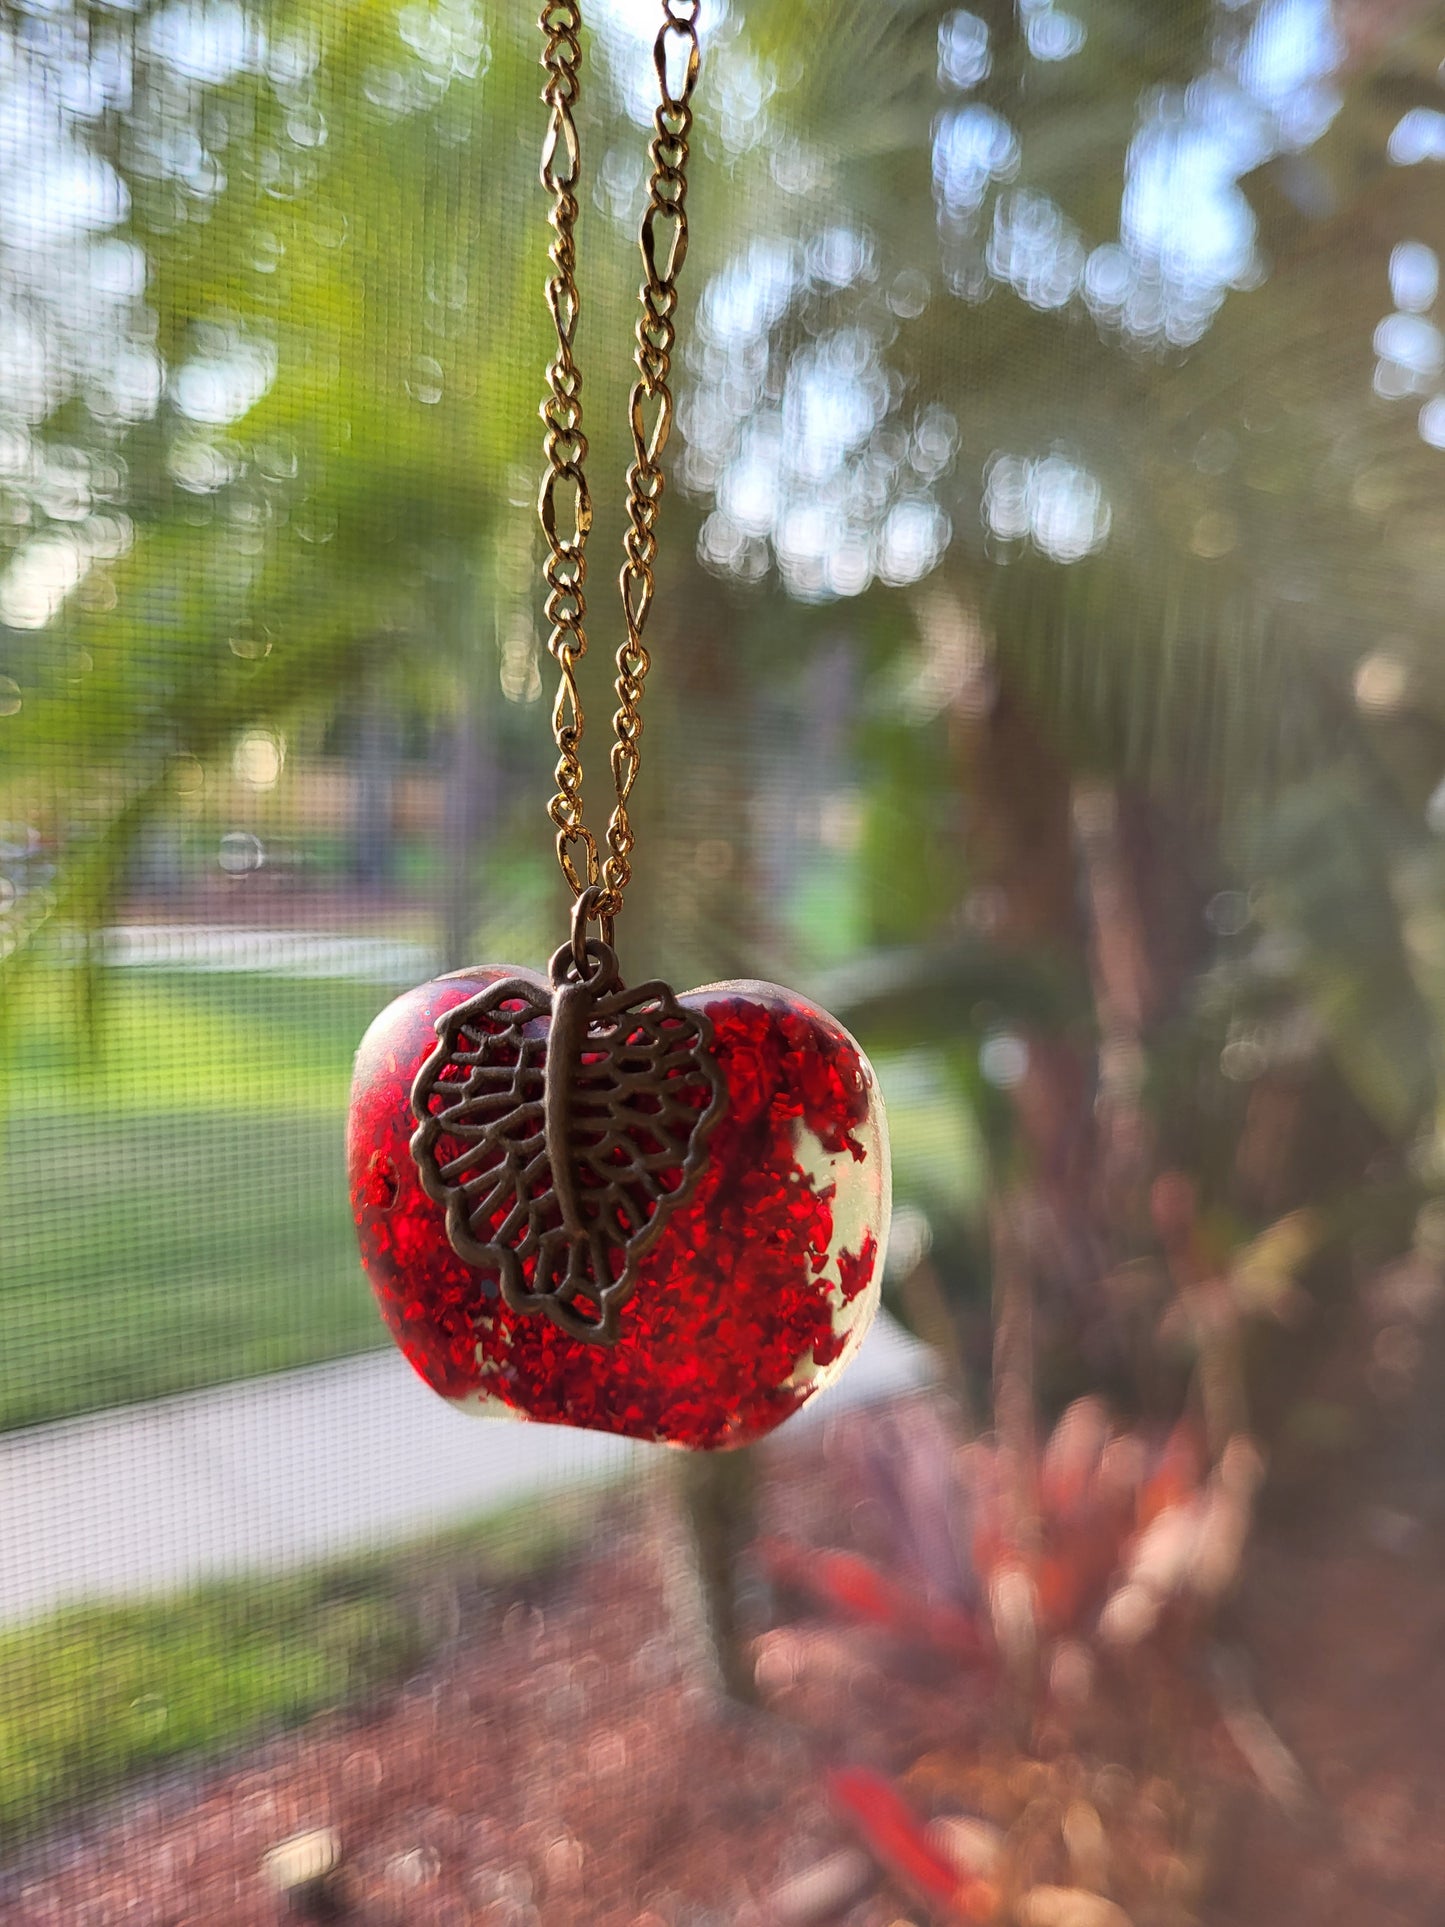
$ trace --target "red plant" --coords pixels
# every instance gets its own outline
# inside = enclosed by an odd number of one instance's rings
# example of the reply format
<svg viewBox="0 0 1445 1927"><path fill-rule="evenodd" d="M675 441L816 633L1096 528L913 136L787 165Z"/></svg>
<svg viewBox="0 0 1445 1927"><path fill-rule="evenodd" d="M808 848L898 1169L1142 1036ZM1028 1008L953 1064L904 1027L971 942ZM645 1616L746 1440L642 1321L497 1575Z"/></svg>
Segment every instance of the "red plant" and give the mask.
<svg viewBox="0 0 1445 1927"><path fill-rule="evenodd" d="M845 1618L880 1627L909 1642L927 1645L944 1657L966 1665L986 1664L990 1657L990 1641L975 1616L955 1605L931 1600L892 1580L862 1555L835 1551L816 1551L771 1538L760 1543L757 1553L768 1576L807 1597L812 1603Z"/></svg>
<svg viewBox="0 0 1445 1927"><path fill-rule="evenodd" d="M990 1919L997 1907L997 1893L989 1883L960 1872L932 1842L923 1824L890 1782L869 1770L857 1767L830 1771L827 1781L829 1798L882 1868L906 1890L947 1922L976 1922Z"/></svg>

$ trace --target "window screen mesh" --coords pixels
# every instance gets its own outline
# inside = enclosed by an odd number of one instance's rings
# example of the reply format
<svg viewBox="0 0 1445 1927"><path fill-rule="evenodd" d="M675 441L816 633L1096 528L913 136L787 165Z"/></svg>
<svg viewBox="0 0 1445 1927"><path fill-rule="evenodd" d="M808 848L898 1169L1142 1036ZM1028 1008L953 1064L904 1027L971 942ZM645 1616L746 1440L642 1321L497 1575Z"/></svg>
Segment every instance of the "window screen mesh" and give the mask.
<svg viewBox="0 0 1445 1927"><path fill-rule="evenodd" d="M624 964L675 982L774 977L829 1002L875 1058L892 1115L896 1209L883 1319L852 1379L772 1443L713 1461L450 1413L389 1347L357 1262L340 1151L353 1051L374 1014L407 985L478 959L540 967L567 927L551 846L552 694L535 513L548 334L537 23L498 0L30 1L0 13L0 1913L14 1922L269 1921L290 1903L365 1921L669 1927L759 1921L1276 1922L1440 1918L1431 1597L1438 1598L1441 1011L1445 1011L1445 749L1439 645L1445 351L1437 315L1445 126L1440 9L1386 0L977 0L707 0L676 388ZM654 6L599 0L587 10L580 342L593 499L585 795L603 821Z"/></svg>

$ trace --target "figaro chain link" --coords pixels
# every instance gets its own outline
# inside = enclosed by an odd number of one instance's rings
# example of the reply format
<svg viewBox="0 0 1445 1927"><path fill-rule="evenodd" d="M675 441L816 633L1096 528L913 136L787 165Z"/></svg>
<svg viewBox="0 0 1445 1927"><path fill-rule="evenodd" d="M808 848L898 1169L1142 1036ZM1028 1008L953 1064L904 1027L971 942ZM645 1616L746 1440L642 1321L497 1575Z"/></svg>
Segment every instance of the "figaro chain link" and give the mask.
<svg viewBox="0 0 1445 1927"><path fill-rule="evenodd" d="M633 355L637 373L629 404L633 457L627 473L627 521L620 581L625 633L617 651L611 766L616 797L606 834L606 862L583 816L581 742L585 723L575 666L585 652L585 547L593 513L584 471L587 443L582 424L581 377L572 352L579 310L575 239L580 146L574 112L580 88L581 0L549 0L543 11L545 101L550 111L540 176L552 199L547 299L558 339L542 411L547 465L539 499L539 514L547 547L545 612L552 629L548 647L561 672L552 721L558 756L551 806L559 864L575 897L595 887L594 914L606 932L624 902L635 841L627 809L640 767L641 703L650 660L643 636L653 601L658 518L665 484L662 460L673 426L674 406L669 380L676 339L677 281L687 253L686 171L700 56L697 22L700 0L662 0L663 19L653 47L659 97L649 146L650 178L639 238L644 270Z"/></svg>

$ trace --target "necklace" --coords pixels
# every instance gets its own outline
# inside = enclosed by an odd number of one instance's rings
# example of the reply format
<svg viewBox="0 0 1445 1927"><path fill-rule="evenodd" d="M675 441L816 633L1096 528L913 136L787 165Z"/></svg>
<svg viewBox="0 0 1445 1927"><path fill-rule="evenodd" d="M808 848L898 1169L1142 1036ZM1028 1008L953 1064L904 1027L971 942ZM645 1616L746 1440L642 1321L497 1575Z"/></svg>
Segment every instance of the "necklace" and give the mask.
<svg viewBox="0 0 1445 1927"><path fill-rule="evenodd" d="M602 851L583 814L583 709L576 670L586 650L586 545L592 518L575 339L579 308L575 243L581 151L575 115L582 59L581 0L548 0L541 15L548 119L541 174L551 200L548 299L556 340L542 411L546 467L539 500L550 651L560 674L553 714L557 787L549 807L559 865L573 899L571 930L546 974L485 965L450 974L400 997L376 1019L358 1050L348 1137L351 1196L364 1264L391 1334L423 1379L459 1406L706 1449L762 1437L844 1369L876 1311L891 1197L886 1125L873 1071L855 1041L824 1011L776 985L746 980L714 984L679 997L660 980L624 986L612 940L633 872L629 801L637 779L664 456L674 418L670 378L680 273L687 249L686 173L699 61L698 0L665 0L653 54L657 80L630 418L632 436L611 767L615 797Z"/></svg>

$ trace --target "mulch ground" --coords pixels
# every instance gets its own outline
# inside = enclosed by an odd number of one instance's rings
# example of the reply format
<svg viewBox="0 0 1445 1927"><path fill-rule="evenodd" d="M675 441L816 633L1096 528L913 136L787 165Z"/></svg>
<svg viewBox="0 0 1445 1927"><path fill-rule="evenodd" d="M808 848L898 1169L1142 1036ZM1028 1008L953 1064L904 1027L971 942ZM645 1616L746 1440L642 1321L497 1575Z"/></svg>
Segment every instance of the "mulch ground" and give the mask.
<svg viewBox="0 0 1445 1927"><path fill-rule="evenodd" d="M728 1711L711 1687L673 1505L661 1484L609 1510L588 1548L548 1575L460 1599L455 1635L416 1678L372 1705L329 1713L210 1770L146 1790L49 1845L0 1883L0 1922L20 1927L268 1927L286 1915L260 1872L266 1851L306 1829L333 1828L342 1850L339 1917L365 1927L761 1927L781 1919L770 1895L852 1843L823 1791L825 1767L849 1759L894 1772L943 1749L958 1757L989 1743L990 1698L975 1675L931 1671L888 1650L876 1635L771 1607L753 1653L768 1710ZM1384 1533L1367 1507L1298 1530L1270 1529L1255 1550L1235 1629L1254 1659L1257 1700L1304 1770L1308 1806L1289 1818L1242 1775L1200 1918L1215 1927L1433 1927L1445 1920L1445 1558L1424 1531ZM855 1505L838 1442L866 1413L771 1453L764 1513L807 1544L846 1544ZM862 1927L930 1919L881 1876L832 1911L790 1916Z"/></svg>
<svg viewBox="0 0 1445 1927"><path fill-rule="evenodd" d="M1438 1536L1361 1503L1303 1533L1268 1537L1255 1549L1244 1596L1243 1631L1255 1664L1259 1696L1306 1772L1309 1806L1292 1824L1259 1797L1246 1804L1232 1853L1219 1865L1211 1927L1438 1927L1445 1919L1445 1561Z"/></svg>

